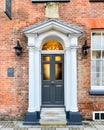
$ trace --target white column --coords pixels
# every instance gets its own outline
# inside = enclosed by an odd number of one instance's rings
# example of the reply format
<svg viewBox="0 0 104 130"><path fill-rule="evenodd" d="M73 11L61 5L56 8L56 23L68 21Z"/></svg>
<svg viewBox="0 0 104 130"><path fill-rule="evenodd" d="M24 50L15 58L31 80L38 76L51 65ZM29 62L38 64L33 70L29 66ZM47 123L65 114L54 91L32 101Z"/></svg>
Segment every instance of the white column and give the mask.
<svg viewBox="0 0 104 130"><path fill-rule="evenodd" d="M64 57L64 71L65 79L64 77L65 82L64 80L65 91L65 95L64 93L65 97L65 99L64 102L65 100L66 111L69 111L70 109L70 98L71 100L70 95L70 86L71 88L70 83L70 64L71 66L70 59L70 48L66 48L65 50Z"/></svg>
<svg viewBox="0 0 104 130"><path fill-rule="evenodd" d="M34 99L37 111L40 111L41 99L41 94L40 96L41 92L40 94L41 85L40 81L41 83L41 77L40 79L41 75L40 71L41 65L40 59L41 61L40 54L40 50L37 48L35 48L35 57L34 55L35 65L34 63L35 74L34 78L35 82L34 86L35 88L35 93L34 91L35 95L35 99Z"/></svg>
<svg viewBox="0 0 104 130"><path fill-rule="evenodd" d="M70 61L71 65L70 68L71 74L70 72L71 75L70 80L71 78L70 83L71 83L70 90L70 98L71 98L70 102L71 100L70 111L75 112L79 111L78 110L77 103L77 59L76 52L77 46L72 46L70 50L71 51L70 54Z"/></svg>
<svg viewBox="0 0 104 130"><path fill-rule="evenodd" d="M35 90L35 85L34 87L35 81L34 79L35 75L35 70L34 66L35 62L34 57L35 53L34 55L35 50L34 52L35 48L33 47L28 47L29 51L29 93L28 106L28 112L35 112L36 111L36 107L34 99L35 99L35 92L34 94Z"/></svg>
<svg viewBox="0 0 104 130"><path fill-rule="evenodd" d="M32 46L30 46L28 47L29 51L29 92L28 107L28 112L33 112L38 111L40 110L39 101L39 73L40 75L39 69L40 65L39 67L39 50L38 50L34 47Z"/></svg>

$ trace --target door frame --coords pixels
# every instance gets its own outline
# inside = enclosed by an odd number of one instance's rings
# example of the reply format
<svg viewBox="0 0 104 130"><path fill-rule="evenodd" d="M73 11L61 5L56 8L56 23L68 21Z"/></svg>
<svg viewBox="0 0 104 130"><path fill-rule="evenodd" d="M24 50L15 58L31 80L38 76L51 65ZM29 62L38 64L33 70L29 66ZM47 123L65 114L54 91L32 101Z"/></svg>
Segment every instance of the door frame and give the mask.
<svg viewBox="0 0 104 130"><path fill-rule="evenodd" d="M59 107L57 106L61 107L59 106L64 106L64 94L65 96L64 89L64 54L62 53L60 54L59 52L61 51L57 51L58 53L59 54L54 53L56 52L52 53L54 51L51 52L50 50L51 53L47 54L44 53L44 51L42 55L41 53L41 75L42 73L41 78L41 106L47 106L45 107L50 106L55 106ZM43 90L43 81L42 77L43 73L42 66L43 65L42 60L43 55L45 56L46 54L47 56L49 55L53 56L51 55L57 56L58 55L62 55L63 58L61 62L62 62L63 66L62 64L62 75L63 89L63 104L43 104L43 98L42 100L43 95L42 97L43 93L42 90L43 92L42 88ZM55 62L55 61L54 60L54 62ZM50 71L51 71L51 70L50 69ZM56 80L56 82L57 82L57 81Z"/></svg>
<svg viewBox="0 0 104 130"><path fill-rule="evenodd" d="M64 53L64 91L64 102L66 110L66 111L70 111L74 112L78 111L77 94L77 51L78 45L77 47L78 42L77 38L79 37L75 36L77 35L68 37L67 35L64 35L54 30L54 31L47 32L39 35L35 35L37 36L35 38L34 35L30 34L31 35L27 34L28 35L28 39L29 65L29 93L28 108L28 112L40 111L41 109L41 71L41 54L55 54L53 53L59 54ZM64 50L62 51L42 51L42 47L45 42L50 39L51 39L53 38L59 41L63 46Z"/></svg>
<svg viewBox="0 0 104 130"><path fill-rule="evenodd" d="M76 113L78 116L78 112L77 85L77 57L78 41L78 37L82 35L83 31L83 29L75 25L70 24L58 19L47 19L49 20L44 20L44 21L25 28L23 30L24 34L27 36L28 40L29 65L28 69L29 73L28 83L29 83L28 87L29 91L28 98L28 109L26 119L26 121L29 125L29 121L31 123L33 123L33 117L35 117L34 120L36 121L38 113L41 109L41 57L40 59L41 55L42 47L45 42L50 39L55 39L61 43L64 49L64 91L64 98L66 111L66 113L67 111L69 116L69 112ZM75 115L73 115L73 119L75 119Z"/></svg>

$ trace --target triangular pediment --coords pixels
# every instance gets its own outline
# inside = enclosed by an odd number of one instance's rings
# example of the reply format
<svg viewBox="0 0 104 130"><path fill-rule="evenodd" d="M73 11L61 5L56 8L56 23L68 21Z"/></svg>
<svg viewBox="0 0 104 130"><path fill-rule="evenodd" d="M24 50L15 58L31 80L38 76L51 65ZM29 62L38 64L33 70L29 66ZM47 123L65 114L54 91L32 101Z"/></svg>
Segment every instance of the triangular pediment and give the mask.
<svg viewBox="0 0 104 130"><path fill-rule="evenodd" d="M23 31L25 34L30 34L34 33L32 34L36 33L40 34L48 31L54 30L62 33L68 35L69 34L73 34L74 36L74 34L78 35L82 33L83 31L83 29L75 25L68 23L65 22L61 20L55 19L48 19L44 21L30 26L25 28Z"/></svg>

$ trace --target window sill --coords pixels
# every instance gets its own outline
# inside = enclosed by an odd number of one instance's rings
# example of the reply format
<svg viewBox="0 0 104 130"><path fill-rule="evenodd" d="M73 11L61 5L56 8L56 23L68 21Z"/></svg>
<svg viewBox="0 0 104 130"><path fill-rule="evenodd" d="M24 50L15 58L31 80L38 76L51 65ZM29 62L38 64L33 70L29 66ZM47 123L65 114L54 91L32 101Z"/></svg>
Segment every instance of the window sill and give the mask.
<svg viewBox="0 0 104 130"><path fill-rule="evenodd" d="M32 3L39 2L70 2L70 0L32 0Z"/></svg>
<svg viewBox="0 0 104 130"><path fill-rule="evenodd" d="M89 94L92 95L104 95L104 90L98 90L94 89L96 90L92 89L94 90L89 90Z"/></svg>
<svg viewBox="0 0 104 130"><path fill-rule="evenodd" d="M104 2L104 0L89 0L89 2Z"/></svg>

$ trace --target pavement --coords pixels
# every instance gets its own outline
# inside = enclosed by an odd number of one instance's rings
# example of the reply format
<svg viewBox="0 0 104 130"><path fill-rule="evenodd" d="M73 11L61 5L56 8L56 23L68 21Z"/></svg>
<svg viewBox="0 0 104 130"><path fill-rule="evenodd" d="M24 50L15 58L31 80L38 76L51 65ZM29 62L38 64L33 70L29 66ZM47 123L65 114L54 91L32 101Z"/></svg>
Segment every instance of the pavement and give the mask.
<svg viewBox="0 0 104 130"><path fill-rule="evenodd" d="M58 125L60 126L43 126L39 125L41 126L37 125L39 126L29 125L23 125L23 122L21 121L0 121L0 130L104 130L104 121L83 121L83 125L79 126L81 125L77 125L73 126L74 125L67 126L69 125L64 126Z"/></svg>

